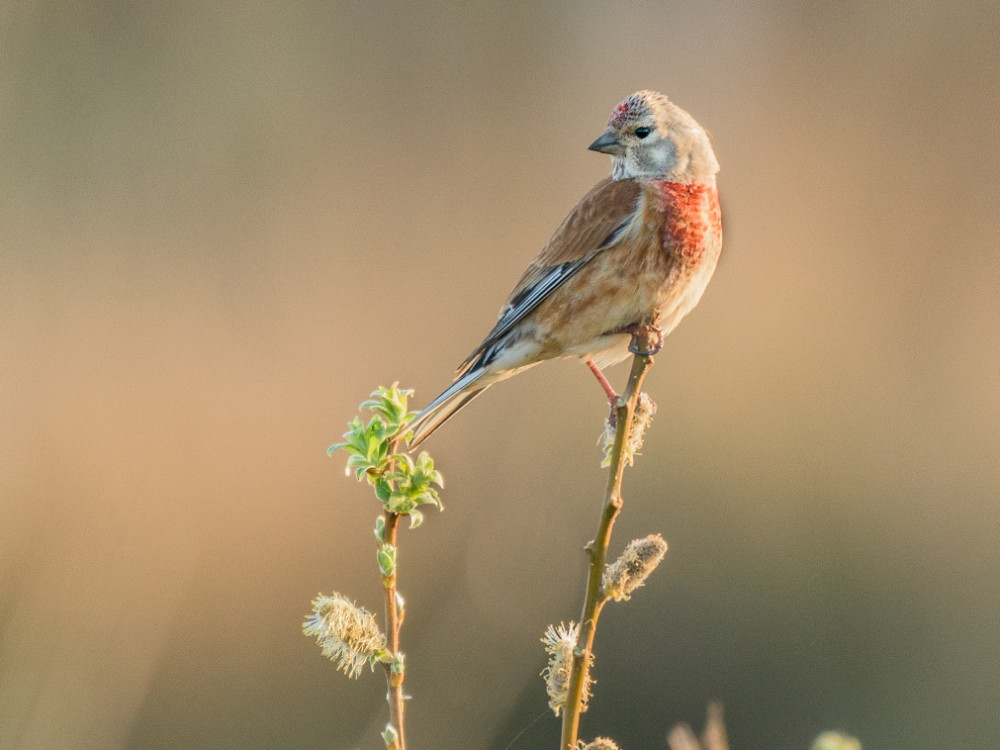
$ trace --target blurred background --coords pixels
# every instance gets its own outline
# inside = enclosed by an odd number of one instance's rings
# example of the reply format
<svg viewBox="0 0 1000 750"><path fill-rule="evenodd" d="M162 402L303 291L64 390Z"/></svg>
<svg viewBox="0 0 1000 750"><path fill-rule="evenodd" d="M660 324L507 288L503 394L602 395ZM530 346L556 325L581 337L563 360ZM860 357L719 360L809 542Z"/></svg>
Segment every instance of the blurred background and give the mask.
<svg viewBox="0 0 1000 750"><path fill-rule="evenodd" d="M805 748L820 730L842 729L873 749L1000 746L1000 303L1000 188L1000 9L995 2L541 3L58 3L41 0L0 9L0 748L378 748L386 716L382 674L347 681L299 631L315 593L341 591L383 616L371 534L377 503L325 453L374 386L400 381L425 405L492 325L506 293L576 200L610 169L607 158L587 151L616 102L640 87L664 91L710 130L719 159L727 238L721 265L700 306L668 340L646 385L660 408L636 467L627 473L614 552L632 538L660 531L671 545L665 563L632 601L606 608L597 637L596 691L582 736L610 735L627 748L661 747L672 723L701 725L708 700L723 700L733 749ZM559 725L546 708L540 638L548 624L579 617L587 541L595 530L604 480L596 442L607 407L587 369L568 361L547 364L491 390L427 443L447 479L446 510L401 539L401 590L407 598L408 734L413 748L554 748Z"/></svg>

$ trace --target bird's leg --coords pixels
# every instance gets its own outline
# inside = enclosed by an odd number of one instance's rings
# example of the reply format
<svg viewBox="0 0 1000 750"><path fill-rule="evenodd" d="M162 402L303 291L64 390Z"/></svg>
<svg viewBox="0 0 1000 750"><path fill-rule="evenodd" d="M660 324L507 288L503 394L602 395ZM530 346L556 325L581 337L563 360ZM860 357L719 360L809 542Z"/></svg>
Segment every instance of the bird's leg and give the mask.
<svg viewBox="0 0 1000 750"><path fill-rule="evenodd" d="M663 342L663 335L661 330L653 323L643 323L641 324L632 324L622 329L622 332L631 334L632 338L628 348L634 354L641 356L653 356L660 352ZM650 349L639 349L638 342L639 338L647 339L650 343Z"/></svg>
<svg viewBox="0 0 1000 750"><path fill-rule="evenodd" d="M613 407L616 404L619 397L612 387L607 379L599 368L592 359L588 359L586 363L600 384Z"/></svg>
<svg viewBox="0 0 1000 750"><path fill-rule="evenodd" d="M592 359L588 359L586 363L600 384L610 402L610 411L608 420L612 430L616 427L617 416L616 408L618 404L619 396L615 391L603 373Z"/></svg>

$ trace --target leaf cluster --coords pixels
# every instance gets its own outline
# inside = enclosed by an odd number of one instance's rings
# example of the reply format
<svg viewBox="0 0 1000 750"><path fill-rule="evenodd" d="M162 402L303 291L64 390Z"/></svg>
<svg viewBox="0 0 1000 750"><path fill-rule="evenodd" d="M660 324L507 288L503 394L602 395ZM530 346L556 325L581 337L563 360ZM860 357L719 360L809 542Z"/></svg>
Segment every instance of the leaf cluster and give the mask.
<svg viewBox="0 0 1000 750"><path fill-rule="evenodd" d="M366 479L387 512L410 516L411 528L420 524L424 518L417 506L428 504L443 509L437 490L443 488L443 479L427 452L422 452L415 458L396 450L398 443L413 436L407 427L417 413L408 411L408 400L414 391L399 388L397 382L388 388L380 386L359 408L374 412L367 424L357 417L351 422L342 442L329 446L328 455L342 449L349 454L345 473L354 473L358 480Z"/></svg>

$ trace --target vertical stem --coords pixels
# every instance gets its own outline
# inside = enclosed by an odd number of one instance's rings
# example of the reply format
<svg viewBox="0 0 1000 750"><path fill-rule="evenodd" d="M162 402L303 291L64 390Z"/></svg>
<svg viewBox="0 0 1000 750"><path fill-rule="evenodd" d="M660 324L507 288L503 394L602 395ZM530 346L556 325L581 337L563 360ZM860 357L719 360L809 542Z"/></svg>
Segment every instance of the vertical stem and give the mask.
<svg viewBox="0 0 1000 750"><path fill-rule="evenodd" d="M397 732L398 740L390 746L390 750L405 750L404 717L403 670L396 674L393 670L393 664L384 664L388 690L387 699L389 706L390 722ZM399 638L402 621L400 609L397 605L396 573L394 568L391 575L383 577L383 584L385 592L385 600L387 647L394 658L400 655ZM396 548L399 514L386 510L384 514L385 523L384 530L384 542Z"/></svg>
<svg viewBox="0 0 1000 750"><path fill-rule="evenodd" d="M626 390L615 407L617 422L604 504L596 536L586 547L590 558L586 594L581 620L580 636L574 658L562 725L561 750L576 750L582 709L583 688L590 665L598 617L605 601L601 587L607 552L614 523L623 503L620 491L625 463L624 452L642 382L653 361L652 357L636 354L634 358ZM636 335L637 349L649 351L650 347L647 337Z"/></svg>

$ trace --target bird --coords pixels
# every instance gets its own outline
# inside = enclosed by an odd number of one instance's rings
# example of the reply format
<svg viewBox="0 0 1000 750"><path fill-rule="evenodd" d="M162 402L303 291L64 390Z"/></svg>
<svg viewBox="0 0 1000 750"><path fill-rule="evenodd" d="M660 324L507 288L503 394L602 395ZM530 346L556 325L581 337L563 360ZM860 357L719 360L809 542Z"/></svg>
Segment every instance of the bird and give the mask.
<svg viewBox="0 0 1000 750"><path fill-rule="evenodd" d="M722 249L722 222L716 176L720 169L707 132L693 117L661 93L643 89L628 96L613 108L604 133L587 148L611 156L611 174L597 183L569 213L523 275L502 306L495 326L459 367L454 382L408 423L410 450L418 446L449 418L490 386L546 360L569 357L583 358L613 404L618 398L601 369L626 359L631 353L651 356L659 352L663 340L696 305L713 275ZM653 345L644 351L637 344L640 334Z"/></svg>

